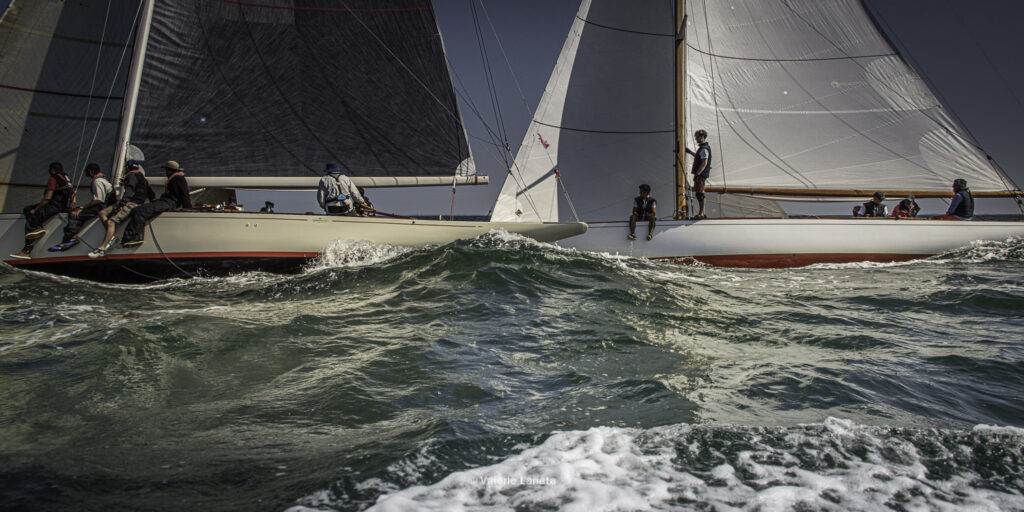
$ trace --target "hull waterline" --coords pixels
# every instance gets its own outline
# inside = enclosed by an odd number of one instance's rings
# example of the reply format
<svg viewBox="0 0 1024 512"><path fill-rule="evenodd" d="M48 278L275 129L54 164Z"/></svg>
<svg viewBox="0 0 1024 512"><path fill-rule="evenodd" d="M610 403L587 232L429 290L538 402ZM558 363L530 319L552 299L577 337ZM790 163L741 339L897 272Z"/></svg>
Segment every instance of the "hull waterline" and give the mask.
<svg viewBox="0 0 1024 512"><path fill-rule="evenodd" d="M644 223L637 226L637 241L627 240L628 222L592 222L585 234L557 242L561 246L582 250L683 263L699 262L723 267L778 268L797 267L821 263L884 262L904 261L923 258L966 246L976 241L1003 241L1013 238L1024 238L1024 221L955 221L915 219L845 219L716 219L696 221L659 221L652 241L645 241L647 227Z"/></svg>
<svg viewBox="0 0 1024 512"><path fill-rule="evenodd" d="M60 215L46 223L47 233L35 243L31 260L14 259L7 255L20 251L24 241L24 220L20 215L6 214L0 216L0 244L4 262L18 268L111 282L144 282L159 279L197 275L219 275L254 270L288 273L298 272L325 250L331 242L339 240L364 241L375 244L416 247L445 244L461 239L469 239L499 228L544 242L550 242L586 232L586 225L581 223L517 223L432 220L222 212L167 212L156 219L146 228L146 244L136 248L111 250L104 258L90 259L87 254L103 240L102 225L92 220L81 236L82 243L64 252L49 252L47 248L60 243L66 216Z"/></svg>

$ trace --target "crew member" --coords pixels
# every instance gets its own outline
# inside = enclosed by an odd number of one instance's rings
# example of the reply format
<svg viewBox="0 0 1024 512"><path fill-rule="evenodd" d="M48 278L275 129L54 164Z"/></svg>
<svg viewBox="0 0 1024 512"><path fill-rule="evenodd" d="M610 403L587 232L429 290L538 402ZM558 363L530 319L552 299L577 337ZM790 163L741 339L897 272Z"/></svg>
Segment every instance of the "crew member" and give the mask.
<svg viewBox="0 0 1024 512"><path fill-rule="evenodd" d="M915 200L915 196L911 194L901 201L894 207L893 214L893 218L915 218L920 210L919 206Z"/></svg>
<svg viewBox="0 0 1024 512"><path fill-rule="evenodd" d="M116 194L113 186L104 176L98 164L90 162L86 167L86 173L92 180L91 186L92 200L83 205L71 210L61 243L48 249L52 251L64 251L79 243L79 230L90 220L97 217L103 209L113 205L116 200Z"/></svg>
<svg viewBox="0 0 1024 512"><path fill-rule="evenodd" d="M345 175L336 162L328 162L324 171L325 175L319 182L317 193L317 199L319 204L328 215L357 215L356 210L353 208L354 204L365 205L365 201L349 177Z"/></svg>
<svg viewBox="0 0 1024 512"><path fill-rule="evenodd" d="M265 205L259 211L262 213L274 213L274 203L270 201L265 201Z"/></svg>
<svg viewBox="0 0 1024 512"><path fill-rule="evenodd" d="M698 145L698 150L695 152L686 147L686 152L694 157L691 173L693 176L694 182L693 189L699 205L699 213L693 219L706 219L705 206L705 190L706 182L710 175L711 170L712 156L710 145L706 142L707 134L706 130L700 129L695 132L694 137Z"/></svg>
<svg viewBox="0 0 1024 512"><path fill-rule="evenodd" d="M887 206L883 204L885 197L884 193L880 191L876 191L870 200L858 206L855 206L853 210L853 216L858 217L884 217L888 216L888 211Z"/></svg>
<svg viewBox="0 0 1024 512"><path fill-rule="evenodd" d="M627 238L630 240L635 240L635 229L638 221L648 221L648 234L646 238L649 241L653 239L653 235L656 223L656 200L650 195L651 187L646 184L642 184L639 188L640 195L634 199L634 203L629 223L630 229L630 233Z"/></svg>
<svg viewBox="0 0 1024 512"><path fill-rule="evenodd" d="M126 248L141 246L144 242L145 236L144 232L146 223L167 211L192 208L188 185L182 168L177 161L168 161L163 167L167 177L165 185L165 192L157 199L132 211L131 218L124 232L122 246Z"/></svg>
<svg viewBox="0 0 1024 512"><path fill-rule="evenodd" d="M69 211L74 204L75 199L73 187L70 180L66 175L60 162L52 162L48 169L49 177L42 200L38 204L26 206L23 211L26 220L25 229L25 243L22 251L9 255L18 259L30 259L32 249L38 239L46 234L45 223L57 214Z"/></svg>
<svg viewBox="0 0 1024 512"><path fill-rule="evenodd" d="M125 166L125 175L122 180L123 188L120 200L114 207L105 209L100 212L100 218L106 223L106 233L103 241L98 248L89 253L89 258L100 258L117 242L115 235L116 226L128 219L134 209L144 204L147 200L153 201L156 197L145 176L142 167L137 160L129 160Z"/></svg>
<svg viewBox="0 0 1024 512"><path fill-rule="evenodd" d="M974 201L972 193L968 187L965 179L959 178L954 181L952 186L954 194L946 213L939 218L950 220L969 220L973 218L974 214Z"/></svg>

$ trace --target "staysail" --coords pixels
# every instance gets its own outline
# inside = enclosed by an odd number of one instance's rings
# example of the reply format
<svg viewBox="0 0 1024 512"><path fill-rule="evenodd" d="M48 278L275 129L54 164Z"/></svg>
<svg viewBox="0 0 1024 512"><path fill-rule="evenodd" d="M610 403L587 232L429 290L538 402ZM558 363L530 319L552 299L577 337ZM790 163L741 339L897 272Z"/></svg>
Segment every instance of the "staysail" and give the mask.
<svg viewBox="0 0 1024 512"><path fill-rule="evenodd" d="M121 111L139 2L67 2L13 1L0 22L0 173L0 212L19 212L27 204L38 201L47 178L47 165L53 161L61 161L70 176L81 172L87 162L98 162L103 169L110 169Z"/></svg>
<svg viewBox="0 0 1024 512"><path fill-rule="evenodd" d="M707 129L715 158L709 184L732 187L786 187L808 189L899 189L948 190L954 178L966 177L974 191L1002 191L1013 188L950 116L917 73L906 64L879 31L860 0L739 0L728 2L686 0L686 130ZM674 1L584 0L513 167L495 206L493 220L568 220L572 214L558 194L532 192L554 187L557 167L582 220L607 220L628 213L638 184L647 182L662 201L660 215L669 214L674 193L673 50L675 42Z"/></svg>
<svg viewBox="0 0 1024 512"><path fill-rule="evenodd" d="M152 161L179 160L187 166L190 177L240 178L254 184L253 178L317 176L326 161L336 161L353 176L466 176L475 172L432 7L428 0L286 0L228 1L162 0L156 3L131 141Z"/></svg>

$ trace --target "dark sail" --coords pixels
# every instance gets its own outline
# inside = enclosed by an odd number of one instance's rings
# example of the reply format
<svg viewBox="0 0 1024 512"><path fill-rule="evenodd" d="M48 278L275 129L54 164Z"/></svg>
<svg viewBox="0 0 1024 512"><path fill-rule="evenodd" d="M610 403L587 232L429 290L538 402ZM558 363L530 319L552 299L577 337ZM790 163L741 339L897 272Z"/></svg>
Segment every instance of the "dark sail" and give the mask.
<svg viewBox="0 0 1024 512"><path fill-rule="evenodd" d="M0 208L4 212L19 212L26 204L40 201L49 161L61 161L66 170L81 173L87 162L98 162L104 170L113 166L113 152L120 119L126 78L132 54L131 45L139 2L74 1L70 2L21 1L12 3L0 23Z"/></svg>
<svg viewBox="0 0 1024 512"><path fill-rule="evenodd" d="M156 3L131 141L145 152L149 166L167 160L179 160L191 176L224 177L309 176L319 173L326 161L336 161L353 176L452 176L462 165L462 173L472 172L467 144L433 11L427 0L250 0L165 0Z"/></svg>

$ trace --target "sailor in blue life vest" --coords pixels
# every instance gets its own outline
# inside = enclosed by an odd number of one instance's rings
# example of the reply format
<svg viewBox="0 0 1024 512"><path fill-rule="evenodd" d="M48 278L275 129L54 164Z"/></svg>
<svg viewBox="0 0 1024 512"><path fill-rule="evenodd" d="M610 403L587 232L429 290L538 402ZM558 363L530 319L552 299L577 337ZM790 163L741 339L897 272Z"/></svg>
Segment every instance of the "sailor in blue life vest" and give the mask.
<svg viewBox="0 0 1024 512"><path fill-rule="evenodd" d="M695 152L686 147L686 152L694 157L691 174L693 174L694 184L692 188L695 192L699 207L699 212L693 219L706 219L705 208L705 192L706 182L710 175L712 161L712 157L710 145L706 142L707 134L706 130L701 129L694 132L694 137L698 145L698 150Z"/></svg>
<svg viewBox="0 0 1024 512"><path fill-rule="evenodd" d="M915 196L911 194L906 197L905 199L901 200L893 210L893 217L897 219L904 218L915 218L921 209L915 200Z"/></svg>
<svg viewBox="0 0 1024 512"><path fill-rule="evenodd" d="M635 229L638 221L648 221L648 234L646 238L649 241L653 239L653 235L656 223L656 210L657 204L655 199L650 194L651 187L646 184L640 184L639 189L640 195L634 199L634 204L629 222L630 232L627 238L630 240L635 240Z"/></svg>
<svg viewBox="0 0 1024 512"><path fill-rule="evenodd" d="M365 206L365 201L358 190L349 177L345 175L336 162L328 162L324 171L325 175L319 182L317 192L317 200L321 208L329 215L348 215L353 216L358 213L352 205L357 204Z"/></svg>
<svg viewBox="0 0 1024 512"><path fill-rule="evenodd" d="M854 207L853 212L853 217L885 217L889 215L887 206L883 204L885 197L884 193L880 191L876 191L870 200L860 205Z"/></svg>
<svg viewBox="0 0 1024 512"><path fill-rule="evenodd" d="M70 211L75 201L74 188L64 171L61 162L52 162L48 169L49 177L42 200L37 204L27 206L22 210L26 220L25 229L25 243L21 252L9 255L13 258L22 259L30 259L32 250L37 240L46 234L45 223L57 214Z"/></svg>
<svg viewBox="0 0 1024 512"><path fill-rule="evenodd" d="M974 201L972 193L968 187L965 179L959 178L954 181L952 186L954 194L946 213L938 218L949 220L969 220L973 218L974 214Z"/></svg>
<svg viewBox="0 0 1024 512"><path fill-rule="evenodd" d="M97 163L89 163L85 170L87 175L92 179L91 190L93 198L87 203L72 210L69 214L62 242L48 249L50 252L64 251L79 244L78 231L90 220L99 216L103 209L114 204L116 200L116 194L113 186L104 176Z"/></svg>

